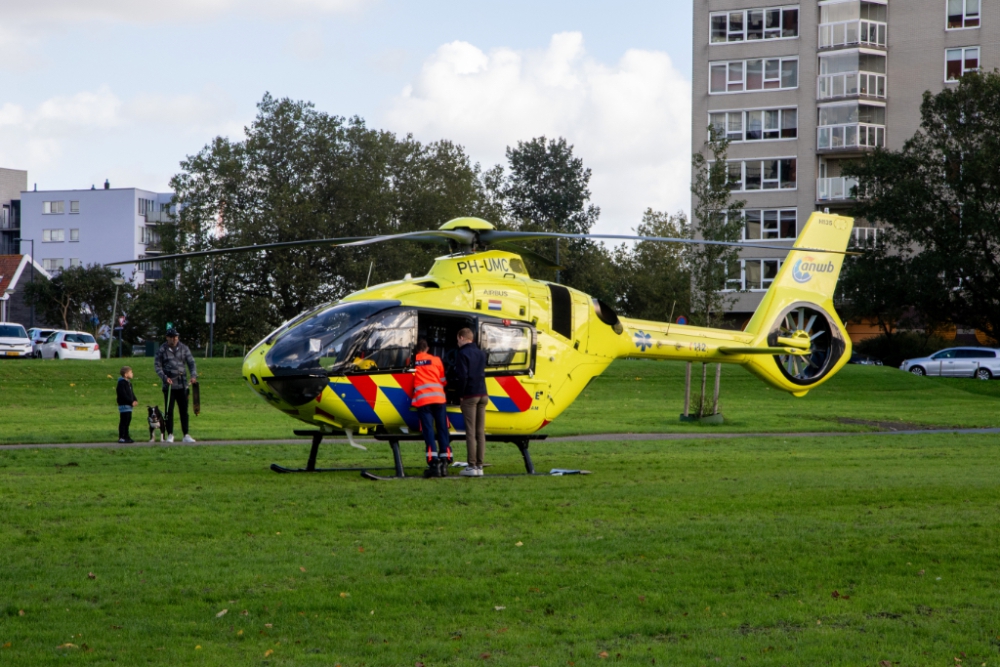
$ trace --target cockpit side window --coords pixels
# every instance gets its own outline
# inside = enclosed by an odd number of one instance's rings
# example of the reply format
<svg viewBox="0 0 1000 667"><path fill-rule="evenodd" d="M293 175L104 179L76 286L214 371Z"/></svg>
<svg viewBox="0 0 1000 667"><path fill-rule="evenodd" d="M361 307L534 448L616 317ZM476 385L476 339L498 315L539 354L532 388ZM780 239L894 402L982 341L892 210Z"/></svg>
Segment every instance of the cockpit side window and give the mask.
<svg viewBox="0 0 1000 667"><path fill-rule="evenodd" d="M404 370L411 365L413 352L416 344L417 328L417 315L414 309L400 309L388 312L372 319L367 329L368 335L361 343L355 355L348 364L343 364L342 370L347 373L359 372L390 371Z"/></svg>
<svg viewBox="0 0 1000 667"><path fill-rule="evenodd" d="M511 325L505 325L498 323L482 323L480 330L480 346L486 354L487 358L486 366L488 371L527 371L531 367L533 338L532 329L527 326L515 324Z"/></svg>

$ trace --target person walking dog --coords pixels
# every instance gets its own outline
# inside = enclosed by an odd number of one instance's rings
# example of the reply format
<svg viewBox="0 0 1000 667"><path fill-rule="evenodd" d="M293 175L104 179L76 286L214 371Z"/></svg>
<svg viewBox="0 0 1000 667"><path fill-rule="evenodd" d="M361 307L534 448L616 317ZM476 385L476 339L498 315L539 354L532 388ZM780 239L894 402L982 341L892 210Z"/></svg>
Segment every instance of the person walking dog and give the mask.
<svg viewBox="0 0 1000 667"><path fill-rule="evenodd" d="M134 443L129 434L133 410L138 404L131 382L133 371L130 366L123 366L120 370L120 376L118 380L116 390L118 411L120 417L118 431L119 435L118 443Z"/></svg>
<svg viewBox="0 0 1000 667"><path fill-rule="evenodd" d="M452 458L450 447L446 409L446 397L444 387L446 383L444 366L440 358L428 352L429 346L426 340L422 339L417 342L415 361L414 390L411 406L416 407L427 449L428 468L424 475L428 477L447 477L447 467ZM435 451L435 426L437 438L437 451Z"/></svg>
<svg viewBox="0 0 1000 667"><path fill-rule="evenodd" d="M465 476L483 476L483 468L485 452L485 411L489 401L485 381L486 354L473 343L475 337L469 328L462 328L457 335L459 348L456 369L458 388L458 394L461 398L460 405L465 424L468 465L459 475Z"/></svg>
<svg viewBox="0 0 1000 667"><path fill-rule="evenodd" d="M174 406L177 405L183 434L183 442L190 443L197 442L189 434L188 395L185 367L190 371L192 385L197 383L197 371L193 356L189 348L179 341L179 332L172 327L166 333L166 344L160 347L155 357L154 368L163 383L162 388L165 401L165 417L167 434L167 442L174 442L173 430L174 422Z"/></svg>

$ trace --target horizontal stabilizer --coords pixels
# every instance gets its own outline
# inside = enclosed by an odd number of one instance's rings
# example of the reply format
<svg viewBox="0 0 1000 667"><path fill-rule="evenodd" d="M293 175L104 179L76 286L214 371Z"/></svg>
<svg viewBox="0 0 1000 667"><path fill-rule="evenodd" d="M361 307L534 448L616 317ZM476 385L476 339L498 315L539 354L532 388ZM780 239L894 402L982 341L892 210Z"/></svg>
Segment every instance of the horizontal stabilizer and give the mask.
<svg viewBox="0 0 1000 667"><path fill-rule="evenodd" d="M758 355L785 355L808 356L812 352L808 349L800 349L788 347L718 347L720 353L730 355L741 355L745 354Z"/></svg>

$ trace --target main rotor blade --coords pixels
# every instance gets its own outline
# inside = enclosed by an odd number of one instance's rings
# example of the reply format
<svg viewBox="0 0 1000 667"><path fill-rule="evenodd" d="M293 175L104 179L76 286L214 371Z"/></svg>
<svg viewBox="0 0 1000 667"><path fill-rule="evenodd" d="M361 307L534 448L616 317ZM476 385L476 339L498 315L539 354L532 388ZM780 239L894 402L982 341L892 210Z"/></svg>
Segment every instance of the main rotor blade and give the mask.
<svg viewBox="0 0 1000 667"><path fill-rule="evenodd" d="M470 246L476 242L476 233L466 229L458 229L454 230L433 230L394 234L371 237L343 244L347 246L360 246L390 241L403 240L408 240L422 242L433 242L442 243L451 241Z"/></svg>
<svg viewBox="0 0 1000 667"><path fill-rule="evenodd" d="M860 253L853 252L814 248L770 245L753 243L717 241L696 239L609 234L575 234L544 232L524 232L497 230L484 230L479 232L480 240L485 243L500 242L508 240L527 240L553 238L582 239L601 239L647 241L687 244L694 245L707 245L778 250L789 252L793 250L799 251L848 255L856 255Z"/></svg>
<svg viewBox="0 0 1000 667"><path fill-rule="evenodd" d="M535 261L547 267L560 270L565 268L558 264L553 260L545 256L523 247L508 243L495 243L494 246L504 249Z"/></svg>
<svg viewBox="0 0 1000 667"><path fill-rule="evenodd" d="M265 244L259 244L229 248L222 248L167 255L150 256L142 259L136 259L125 261L106 263L105 266L112 266L134 264L145 262L231 254L243 252L250 252L271 249L325 245L344 245L350 242L371 238L366 236L360 237L350 237L281 242Z"/></svg>

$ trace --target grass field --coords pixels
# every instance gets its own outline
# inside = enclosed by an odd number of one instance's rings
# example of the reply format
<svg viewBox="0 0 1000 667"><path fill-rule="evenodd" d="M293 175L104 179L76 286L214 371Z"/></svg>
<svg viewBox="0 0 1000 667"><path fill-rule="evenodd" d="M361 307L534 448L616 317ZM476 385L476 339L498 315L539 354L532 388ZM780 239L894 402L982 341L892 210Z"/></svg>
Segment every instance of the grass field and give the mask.
<svg viewBox="0 0 1000 667"><path fill-rule="evenodd" d="M0 451L0 665L489 665L902 665L999 665L1000 661L1000 568L996 554L1000 539L1000 454L995 435L864 436L549 444L534 453L539 467L586 467L595 473L585 477L368 482L353 474L286 476L265 471L270 460L300 460L301 446ZM520 464L515 447L490 446L491 472L515 472ZM386 460L382 451L347 455L340 463Z"/></svg>
<svg viewBox="0 0 1000 667"><path fill-rule="evenodd" d="M678 423L683 404L684 364L628 361L616 363L590 385L581 398L544 431L551 434L646 432L710 432L714 429L732 432L865 431L892 428L925 428L960 426L1000 426L1000 382L983 382L970 379L916 378L892 368L850 366L802 399L769 388L739 367L724 367L721 404L727 423L720 428ZM96 362L4 360L0 365L0 443L112 442L117 439L114 388L120 364L117 360ZM202 382L203 414L192 418L192 435L203 440L289 438L293 429L304 425L272 409L250 392L240 377L240 359L197 360ZM136 375L134 385L141 405L164 402L150 358L131 359ZM133 421L133 438L144 433L145 410Z"/></svg>

